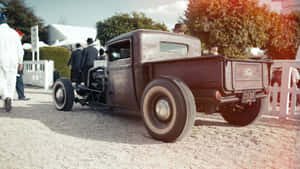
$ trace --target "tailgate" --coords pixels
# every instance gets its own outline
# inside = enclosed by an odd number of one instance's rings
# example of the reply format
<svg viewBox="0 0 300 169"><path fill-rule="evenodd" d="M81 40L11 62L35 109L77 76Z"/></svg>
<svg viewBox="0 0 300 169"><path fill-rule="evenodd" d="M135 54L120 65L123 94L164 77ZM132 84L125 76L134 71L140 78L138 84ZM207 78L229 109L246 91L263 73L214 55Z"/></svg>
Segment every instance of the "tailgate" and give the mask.
<svg viewBox="0 0 300 169"><path fill-rule="evenodd" d="M225 88L228 90L243 90L262 89L267 87L269 82L268 77L268 68L267 63L260 62L256 61L245 61L239 60L237 61L233 60L229 60L225 66Z"/></svg>

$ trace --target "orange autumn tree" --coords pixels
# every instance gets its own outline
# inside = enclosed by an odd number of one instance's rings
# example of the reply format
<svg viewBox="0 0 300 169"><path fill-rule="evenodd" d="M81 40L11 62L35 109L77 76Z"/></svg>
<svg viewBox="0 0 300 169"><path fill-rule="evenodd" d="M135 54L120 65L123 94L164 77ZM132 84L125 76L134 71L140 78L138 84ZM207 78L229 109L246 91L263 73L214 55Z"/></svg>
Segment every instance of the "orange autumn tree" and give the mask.
<svg viewBox="0 0 300 169"><path fill-rule="evenodd" d="M268 42L266 47L268 51L269 56L274 59L295 59L298 47L300 44L300 12L293 12L289 14L287 14L275 15L272 21L272 26L268 33L269 33L269 42Z"/></svg>
<svg viewBox="0 0 300 169"><path fill-rule="evenodd" d="M270 11L266 5L262 6L259 5L257 0L195 0L189 0L188 8L185 12L186 17L185 22L191 35L195 36L201 39L204 48L210 48L214 46L218 46L220 50L220 53L226 57L241 58L245 58L245 51L247 48L256 47L266 50L269 57L272 58L294 58L293 54L299 41L297 37L297 20L293 17L281 16L274 12ZM290 54L284 56L280 53L286 53L288 50Z"/></svg>

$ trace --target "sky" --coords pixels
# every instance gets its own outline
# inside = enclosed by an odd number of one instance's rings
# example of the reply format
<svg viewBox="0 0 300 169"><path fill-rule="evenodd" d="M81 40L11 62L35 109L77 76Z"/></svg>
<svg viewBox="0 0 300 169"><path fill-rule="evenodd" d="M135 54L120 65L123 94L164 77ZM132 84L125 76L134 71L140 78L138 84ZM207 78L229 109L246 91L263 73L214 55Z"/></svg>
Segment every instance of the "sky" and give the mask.
<svg viewBox="0 0 300 169"><path fill-rule="evenodd" d="M25 0L25 3L27 6L32 8L37 16L44 20L45 25L52 24L63 24L76 26L93 27L95 28L98 21L102 21L120 12L125 13L129 13L133 11L142 12L146 13L146 16L152 18L155 22L165 23L170 30L172 29L177 22L180 16L184 16L184 12L187 7L188 0L83 0Z"/></svg>

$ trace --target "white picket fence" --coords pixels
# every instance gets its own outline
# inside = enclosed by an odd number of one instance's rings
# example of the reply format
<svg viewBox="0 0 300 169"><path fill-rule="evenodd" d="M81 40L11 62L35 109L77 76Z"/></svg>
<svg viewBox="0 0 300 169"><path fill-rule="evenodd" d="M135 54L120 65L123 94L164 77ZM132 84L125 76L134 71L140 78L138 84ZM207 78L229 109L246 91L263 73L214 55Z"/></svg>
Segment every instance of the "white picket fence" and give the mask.
<svg viewBox="0 0 300 169"><path fill-rule="evenodd" d="M23 78L24 84L42 87L46 90L53 85L53 78L54 66L54 62L50 60L42 60L40 61L33 61L35 62L29 61L24 61L23 66L24 64L24 74Z"/></svg>
<svg viewBox="0 0 300 169"><path fill-rule="evenodd" d="M296 68L300 68L300 60L275 60L273 66L272 64L271 73L274 68L280 68L282 71L281 80L281 84L280 88L276 82L274 86L271 86L270 91L269 97L267 102L268 104L267 109L267 113L265 113L265 114L277 116L281 118L296 118L296 119L300 118L300 104L298 107L297 104L297 94L299 98L300 93L300 89L298 89L296 84L291 85L291 69L292 67ZM278 102L278 96L280 92L280 98ZM270 101L271 96L272 97L272 101Z"/></svg>

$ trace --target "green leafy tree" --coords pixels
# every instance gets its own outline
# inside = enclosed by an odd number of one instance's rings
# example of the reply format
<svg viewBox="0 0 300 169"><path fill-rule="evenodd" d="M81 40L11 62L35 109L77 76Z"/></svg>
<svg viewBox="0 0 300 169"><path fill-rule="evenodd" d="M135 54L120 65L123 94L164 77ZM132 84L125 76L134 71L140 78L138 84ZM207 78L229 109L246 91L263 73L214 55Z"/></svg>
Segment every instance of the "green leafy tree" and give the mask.
<svg viewBox="0 0 300 169"><path fill-rule="evenodd" d="M39 25L39 36L41 41L47 42L47 31L44 27L43 20L38 17L35 15L33 10L25 5L24 0L0 0L0 7L1 11L0 12L4 12L8 19L8 24L13 28L21 31L21 32L25 33L25 37L24 35L23 40L25 42L30 42L31 40L30 28L35 25Z"/></svg>
<svg viewBox="0 0 300 169"><path fill-rule="evenodd" d="M210 48L214 46L218 46L220 50L220 53L227 57L239 58L243 58L245 57L244 53L246 48L253 47L265 48L269 40L269 36L268 32L272 26L272 17L277 14L271 12L266 6L260 7L257 0L208 0L189 0L188 8L185 13L186 18L185 22L191 34L200 38L205 47Z"/></svg>
<svg viewBox="0 0 300 169"><path fill-rule="evenodd" d="M165 24L158 23L149 18L143 13L132 12L131 14L125 13L119 13L103 21L99 21L97 24L97 36L101 41L102 45L103 44L109 40L123 33L129 32L138 29L146 29L161 30L166 31L168 30Z"/></svg>

